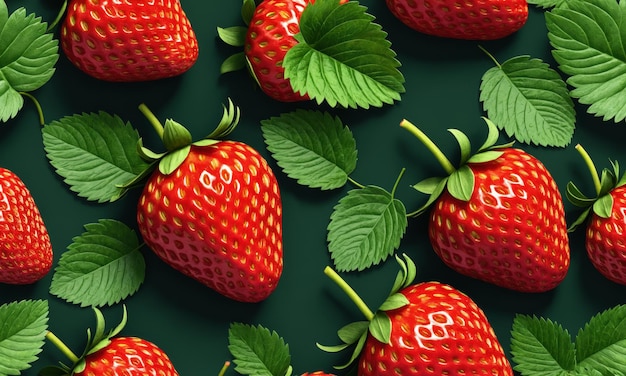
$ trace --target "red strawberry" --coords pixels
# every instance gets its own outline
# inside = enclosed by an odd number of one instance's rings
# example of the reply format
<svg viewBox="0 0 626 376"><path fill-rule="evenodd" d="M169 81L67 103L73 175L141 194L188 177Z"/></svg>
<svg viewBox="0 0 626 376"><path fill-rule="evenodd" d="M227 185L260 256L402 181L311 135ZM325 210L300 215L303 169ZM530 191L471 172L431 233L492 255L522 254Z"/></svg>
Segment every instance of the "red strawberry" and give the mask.
<svg viewBox="0 0 626 376"><path fill-rule="evenodd" d="M514 33L524 26L528 17L528 5L526 0L470 0L466 1L440 0L386 0L387 6L395 17L411 28L423 33L440 37L471 40L493 40L503 38Z"/></svg>
<svg viewBox="0 0 626 376"><path fill-rule="evenodd" d="M71 0L65 19L61 27L60 40L63 51L70 61L85 73L98 79L109 81L143 81L159 79L175 76L187 71L196 61L198 56L198 43L190 23L178 0L151 1L145 0L120 1L82 0Z"/></svg>
<svg viewBox="0 0 626 376"><path fill-rule="evenodd" d="M326 373L322 371L315 371L317 372L304 373L300 376L334 376L336 375Z"/></svg>
<svg viewBox="0 0 626 376"><path fill-rule="evenodd" d="M50 270L53 259L53 253L49 235L37 206L31 194L21 179L15 174L7 169L0 167L0 283L17 284L30 284L42 279Z"/></svg>
<svg viewBox="0 0 626 376"><path fill-rule="evenodd" d="M588 199L573 183L569 181L566 193L570 202L585 209L575 222L570 226L569 231L573 231L580 225L586 224L586 238L585 245L588 256L594 267L606 278L616 283L626 285L626 245L624 241L624 233L626 229L626 174L620 178L619 164L612 161L612 169L604 169L600 178L590 157L580 144L575 147L589 164L596 190L596 196Z"/></svg>
<svg viewBox="0 0 626 376"><path fill-rule="evenodd" d="M490 375L513 376L512 368L494 331L482 309L468 296L451 286L434 281L411 284L415 275L415 267L411 260L405 256L405 261L398 259L402 270L389 296L376 313L370 312L346 283L339 283L350 296L357 297L355 301L368 319L367 327L356 323L351 325L352 334L345 326L341 337L345 343L334 347L319 346L328 351L338 351L351 344L356 344L352 358L358 358L358 376L430 375ZM326 273L337 282L341 278L327 267Z"/></svg>
<svg viewBox="0 0 626 376"><path fill-rule="evenodd" d="M282 214L280 192L275 176L265 159L253 148L241 142L232 141L203 140L184 148L185 143L172 142L179 147L175 150L169 146L170 154L161 160L160 168L152 173L140 197L137 210L137 218L139 229L147 245L162 259L176 269L230 298L246 302L257 302L266 299L276 287L282 272ZM168 134L168 127L183 127L168 120L164 133ZM164 139L166 146L171 141Z"/></svg>
<svg viewBox="0 0 626 376"><path fill-rule="evenodd" d="M562 199L555 181L541 162L523 150L512 148L508 145L497 147L493 146L497 138L497 127L487 120L490 127L490 139L494 143L486 143L471 159L468 150L461 151L466 157L457 170L440 154L441 162L451 176L438 180L438 189L432 189L433 182L429 179L427 187L419 183L415 188L433 195L426 206L436 200L430 216L429 235L434 250L446 265L462 274L513 290L525 292L543 292L554 288L565 278L570 262L569 243ZM404 120L403 126L417 134L421 132Z"/></svg>

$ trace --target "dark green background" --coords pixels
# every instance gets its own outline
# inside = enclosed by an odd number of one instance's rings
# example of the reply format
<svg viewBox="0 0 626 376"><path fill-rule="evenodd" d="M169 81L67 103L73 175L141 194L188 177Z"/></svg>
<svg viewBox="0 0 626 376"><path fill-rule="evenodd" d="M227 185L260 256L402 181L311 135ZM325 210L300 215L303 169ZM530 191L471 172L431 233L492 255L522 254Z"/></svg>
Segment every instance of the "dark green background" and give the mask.
<svg viewBox="0 0 626 376"><path fill-rule="evenodd" d="M216 36L216 26L240 25L240 0L182 0L198 37L201 55L193 68L181 77L154 82L125 84L100 82L85 76L61 56L53 79L34 94L42 104L47 122L77 113L105 110L133 123L149 145L158 148L157 138L136 107L144 101L160 119L173 118L189 127L195 138L204 137L221 118L221 106L230 96L242 111L241 123L231 138L247 142L261 151L273 165L281 185L284 209L284 275L274 294L264 302L252 305L229 301L200 284L175 272L144 248L148 271L144 284L136 294L125 301L130 316L123 334L143 337L160 345L169 355L181 375L214 375L229 357L227 335L230 322L263 325L278 332L290 346L295 374L317 370L332 371L332 365L344 362L344 356L324 353L314 343L336 344L336 329L363 316L322 272L330 262L326 246L326 229L333 206L352 187L326 192L301 187L280 172L264 147L259 121L299 108L315 108L310 104L280 104L256 90L245 72L218 75L221 61L236 50L221 43ZM362 0L388 33L405 75L407 91L396 105L366 110L330 110L352 129L360 153L357 168L352 177L360 183L377 185L390 189L402 167L407 170L397 195L412 211L426 199L408 186L427 176L444 173L427 150L397 124L405 117L419 126L455 160L458 150L446 128L457 128L466 132L478 147L487 135L478 98L480 78L494 63L471 41L444 40L415 33L394 19L382 0ZM437 280L452 284L472 297L485 311L508 353L511 325L516 312L534 314L558 321L574 334L594 313L626 301L623 287L603 279L586 258L582 231L571 235L572 268L564 282L553 291L541 294L518 294L457 275L445 267L433 253L426 236L426 218L412 219L401 246L418 264L418 281ZM85 224L104 218L120 219L134 228L137 190L115 203L95 205L77 197L51 168L44 152L35 107L28 100L16 118L0 126L0 165L17 173L30 189L40 209L52 239L56 261ZM625 125L605 122L586 114L586 106L577 106L577 127L572 144L565 148L542 148L520 145L545 163L564 193L565 184L572 179L589 194L593 189L589 175L573 146L581 142L601 167L608 167L608 158L626 160L622 145ZM24 299L48 299L50 303L50 329L80 353L87 329L95 324L91 310L72 305L47 294L52 274L30 287L0 286L0 303ZM554 67L542 11L531 7L529 20L520 32L503 40L481 43L501 62L521 54L543 59ZM387 294L398 268L392 261L363 272L343 275L374 310ZM21 6L51 22L61 1L41 0L7 0L10 12ZM57 350L47 343L39 360L24 374L33 376L38 368L64 359ZM113 326L121 315L120 305L103 310ZM566 203L569 222L579 212Z"/></svg>

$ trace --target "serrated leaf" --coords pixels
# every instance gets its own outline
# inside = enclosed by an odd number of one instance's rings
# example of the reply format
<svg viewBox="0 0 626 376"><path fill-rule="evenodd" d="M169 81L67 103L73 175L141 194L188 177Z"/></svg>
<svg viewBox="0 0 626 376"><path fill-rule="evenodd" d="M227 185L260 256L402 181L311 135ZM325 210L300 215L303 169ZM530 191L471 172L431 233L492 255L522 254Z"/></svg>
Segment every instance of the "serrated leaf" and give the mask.
<svg viewBox="0 0 626 376"><path fill-rule="evenodd" d="M83 306L102 306L115 304L136 292L144 280L145 274L145 262L140 250L139 241L134 231L119 221L104 219L94 223L85 225L86 232L74 238L67 251L61 255L58 266L55 270L50 288L50 293L71 303Z"/></svg>
<svg viewBox="0 0 626 376"><path fill-rule="evenodd" d="M403 203L395 198L388 192L381 188L372 186L351 190L334 208L328 228L329 251L338 270L343 271L363 270L384 260L396 250L406 230L407 225L406 210Z"/></svg>
<svg viewBox="0 0 626 376"><path fill-rule="evenodd" d="M513 368L523 375L544 376L565 376L575 369L576 364L575 349L570 334L558 324L549 320L525 315L517 315L514 320L512 329L511 350L513 361L518 364Z"/></svg>
<svg viewBox="0 0 626 376"><path fill-rule="evenodd" d="M567 3L567 1L565 0L529 0L528 3L529 4L535 5L541 8L546 9L561 6Z"/></svg>
<svg viewBox="0 0 626 376"><path fill-rule="evenodd" d="M33 14L27 14L25 8L19 8L9 16L4 0L2 4L2 17L0 21L0 101L0 121L6 121L15 116L23 106L23 99L20 92L28 92L36 90L48 82L55 72L55 65L59 58L58 47L58 41L54 39L52 34L47 32L47 24Z"/></svg>
<svg viewBox="0 0 626 376"><path fill-rule="evenodd" d="M626 24L625 10L623 3L612 0L567 1L567 7L559 7L545 13L548 36L553 49L552 53L562 72L569 76L566 82L574 88L569 94L581 103L589 106L586 111L605 120L623 121L626 116L626 53L624 48Z"/></svg>
<svg viewBox="0 0 626 376"><path fill-rule="evenodd" d="M0 375L20 375L22 371L28 369L37 359L43 348L48 327L48 303L44 300L25 300L9 303L0 306L0 352Z"/></svg>
<svg viewBox="0 0 626 376"><path fill-rule="evenodd" d="M288 346L280 336L275 332L261 326L253 326L239 323L235 323L230 326L228 338L229 342L228 348L234 358L234 362L236 366L235 370L243 375L272 376L285 375L290 366L291 359Z"/></svg>
<svg viewBox="0 0 626 376"><path fill-rule="evenodd" d="M129 123L124 123L119 117L102 112L87 114L76 114L51 123L42 128L44 147L51 165L70 187L79 196L91 201L104 202L117 200L126 193L125 184L139 176L152 165L142 159L137 151L138 135Z"/></svg>
<svg viewBox="0 0 626 376"><path fill-rule="evenodd" d="M560 75L546 63L541 60L527 56L517 56L496 67L489 69L482 77L480 88L480 100L489 118L509 135L522 143L562 147L567 145L571 142L575 127L575 114L574 105L566 85Z"/></svg>
<svg viewBox="0 0 626 376"><path fill-rule="evenodd" d="M350 130L341 121L338 117L334 117L327 113L316 111L298 110L262 121L262 132L268 149L277 163L290 178L295 179L298 183L312 188L333 189L344 186L348 179L349 174L353 172L357 163L357 155L356 142Z"/></svg>
<svg viewBox="0 0 626 376"><path fill-rule="evenodd" d="M380 107L386 104L391 104L400 99L400 95L405 91L404 78L399 70L400 64L385 33L379 24L374 23L374 17L366 12L366 8L356 2L351 2L341 5L338 0L321 0L307 6L300 17L300 33L295 36L299 43L288 51L283 62L286 78L290 80L293 89L297 92L306 93L319 104L325 101L332 107L339 105L343 107L358 108Z"/></svg>
<svg viewBox="0 0 626 376"><path fill-rule="evenodd" d="M577 334L575 342L576 346L576 357L581 368L601 370L607 374L626 373L626 364L623 360L626 356L626 305L620 305L606 310L591 318L590 320Z"/></svg>

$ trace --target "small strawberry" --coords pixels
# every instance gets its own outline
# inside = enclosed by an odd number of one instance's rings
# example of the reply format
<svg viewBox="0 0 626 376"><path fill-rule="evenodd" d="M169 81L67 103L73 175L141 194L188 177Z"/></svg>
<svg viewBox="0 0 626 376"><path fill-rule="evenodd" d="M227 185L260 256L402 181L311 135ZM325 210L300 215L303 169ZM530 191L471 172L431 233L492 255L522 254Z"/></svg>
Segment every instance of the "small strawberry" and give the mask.
<svg viewBox="0 0 626 376"><path fill-rule="evenodd" d="M147 245L162 259L174 268L232 299L247 302L257 302L266 299L276 287L282 272L282 204L276 177L267 162L256 150L242 142L211 139L227 135L238 122L239 112L231 103L230 109L225 111L223 119L216 132L201 141L191 143L191 135L183 126L169 119L163 128L156 120L153 124L163 136L167 154L155 156L159 159L158 169L152 173L140 196L137 211L138 228ZM147 157L156 155L144 148ZM149 118L156 119L150 113Z"/></svg>
<svg viewBox="0 0 626 376"><path fill-rule="evenodd" d="M471 0L465 1L439 0L386 0L387 5L393 15L406 25L413 29L423 33L439 37L472 40L493 40L503 38L514 33L524 26L528 17L528 5L526 0Z"/></svg>
<svg viewBox="0 0 626 376"><path fill-rule="evenodd" d="M427 203L413 215L419 215L434 203L434 207L431 212L428 231L431 243L436 253L446 265L462 274L513 290L525 292L543 292L554 288L565 278L570 262L569 242L562 199L555 181L542 163L531 155L520 149L512 148L512 144L493 146L499 137L497 127L489 120L485 118L490 130L487 142L472 157L468 139L457 130L450 130L460 140L462 160L459 168L454 168L437 147L418 129L406 120L401 125L422 140L436 155L450 176L442 178L427 179L413 187L419 191L431 195Z"/></svg>
<svg viewBox="0 0 626 376"><path fill-rule="evenodd" d="M349 324L337 332L345 343L335 346L317 346L326 351L336 352L355 344L352 360L358 359L358 376L433 375L490 375L513 376L512 368L494 331L482 309L469 297L452 286L435 281L412 284L415 276L415 264L405 255L403 260L397 257L401 270L389 296L376 313L370 311L353 290L330 268L326 268L325 273L339 284L361 309L368 321ZM339 368L349 366L351 362Z"/></svg>
<svg viewBox="0 0 626 376"><path fill-rule="evenodd" d="M179 0L150 1L146 0L118 1L71 0L60 31L60 42L65 55L74 65L87 74L101 80L126 82L155 80L179 75L186 71L196 62L198 55L198 42L189 20L181 7Z"/></svg>
<svg viewBox="0 0 626 376"><path fill-rule="evenodd" d="M5 168L0 168L0 283L15 284L31 284L43 278L50 270L53 260L53 253L50 238L38 208L30 192L23 182L16 174Z"/></svg>
<svg viewBox="0 0 626 376"><path fill-rule="evenodd" d="M81 356L77 356L57 337L51 332L47 333L46 337L53 344L73 362L71 366L64 365L47 367L42 370L40 374L57 375L90 376L95 375L104 376L127 375L148 375L179 376L167 354L152 342L136 337L117 336L125 326L127 318L125 306L123 319L119 325L109 332L105 333L105 324L103 315L97 308L93 307L97 320L97 324L94 336L88 331L89 339L86 348Z"/></svg>
<svg viewBox="0 0 626 376"><path fill-rule="evenodd" d="M586 236L585 245L588 256L594 267L606 278L616 283L626 285L626 245L624 241L624 234L626 230L626 175L620 176L619 166L617 162L611 162L613 169L604 169L600 177L591 158L581 145L576 145L577 149L586 162L590 170L596 191L596 196L591 198L584 195L572 181L568 183L566 193L567 198L572 204L585 209L582 213L569 228L570 233L580 226L586 223Z"/></svg>

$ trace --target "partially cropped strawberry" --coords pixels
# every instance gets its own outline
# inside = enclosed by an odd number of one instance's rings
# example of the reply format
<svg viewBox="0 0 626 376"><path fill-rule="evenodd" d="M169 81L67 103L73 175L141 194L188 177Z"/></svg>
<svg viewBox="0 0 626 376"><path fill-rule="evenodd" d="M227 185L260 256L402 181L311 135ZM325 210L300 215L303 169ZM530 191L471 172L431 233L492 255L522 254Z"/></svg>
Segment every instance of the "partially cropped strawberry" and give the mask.
<svg viewBox="0 0 626 376"><path fill-rule="evenodd" d="M0 283L15 284L31 284L43 278L50 270L53 260L53 253L50 238L38 208L30 192L22 180L13 172L5 168L0 168Z"/></svg>
<svg viewBox="0 0 626 376"><path fill-rule="evenodd" d="M423 33L439 37L470 40L490 40L501 39L514 33L524 26L528 17L528 5L526 0L469 0L465 1L447 0L386 0L386 4L394 16L411 28Z"/></svg>
<svg viewBox="0 0 626 376"><path fill-rule="evenodd" d="M568 183L566 194L570 202L577 206L585 209L573 224L569 227L569 231L573 231L581 225L586 225L586 238L585 245L588 256L594 267L606 278L616 283L626 285L626 243L623 238L626 231L626 175L620 176L619 166L617 162L612 162L612 169L604 169L600 177L591 158L581 145L577 145L576 148L584 158L590 168L596 192L595 197L588 197L583 194L572 181Z"/></svg>
<svg viewBox="0 0 626 376"><path fill-rule="evenodd" d="M388 298L376 312L371 312L346 283L338 283L355 301L368 321L350 324L340 330L340 337L345 343L335 346L317 346L326 351L333 352L340 351L350 345L355 345L351 359L358 359L358 376L435 375L488 375L513 376L513 371L501 345L483 310L466 294L449 285L434 281L412 284L415 273L415 265L406 255L403 260L396 258L403 267ZM325 271L333 280L340 281L340 277L328 267Z"/></svg>
<svg viewBox="0 0 626 376"><path fill-rule="evenodd" d="M217 132L198 142L192 142L190 133L181 125L171 120L166 121L164 129L158 123L154 126L162 129L167 154L159 157L159 168L152 173L140 196L137 211L138 227L147 245L162 259L174 268L232 299L245 302L258 302L268 297L277 286L283 268L282 231L282 206L279 188L274 174L267 162L256 150L243 142L215 139L228 133L220 133L226 127L228 132L236 123L240 114L231 104L229 113L225 113ZM148 151L147 156L155 154Z"/></svg>
<svg viewBox="0 0 626 376"><path fill-rule="evenodd" d="M181 6L179 0L152 1L148 0L117 1L70 0L60 32L60 41L62 49L69 60L81 70L89 75L101 80L126 82L155 80L179 75L186 71L196 62L198 55L198 42L189 20Z"/></svg>
<svg viewBox="0 0 626 376"><path fill-rule="evenodd" d="M436 253L446 265L462 274L513 290L524 292L543 292L555 288L566 276L570 262L569 242L562 198L555 181L542 163L527 152L507 145L493 146L498 137L498 130L492 122L486 119L490 130L488 141L472 156L468 146L461 142L462 161L457 169L438 151L438 160L450 175L443 178L429 179L415 185L416 190L432 195L426 205L414 214L419 215L433 204L428 230L431 243ZM405 120L401 124L428 145L432 151L438 148L414 126ZM456 135L461 141L463 137L457 131Z"/></svg>

